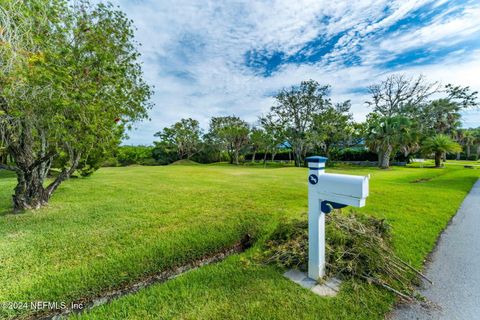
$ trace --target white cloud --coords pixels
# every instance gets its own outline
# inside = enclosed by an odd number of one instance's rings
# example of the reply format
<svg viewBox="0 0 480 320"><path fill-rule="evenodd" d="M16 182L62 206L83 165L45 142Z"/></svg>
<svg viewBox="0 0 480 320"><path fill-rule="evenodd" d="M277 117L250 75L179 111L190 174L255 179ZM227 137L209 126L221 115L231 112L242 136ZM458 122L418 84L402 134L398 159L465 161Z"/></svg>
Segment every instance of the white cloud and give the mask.
<svg viewBox="0 0 480 320"><path fill-rule="evenodd" d="M380 48L386 51L401 52L412 49L426 46L441 47L448 45L452 45L463 41L468 37L480 32L480 7L475 8L466 8L461 16L449 19L446 21L439 21L424 27L412 31L407 33L402 32L386 39L379 44Z"/></svg>
<svg viewBox="0 0 480 320"><path fill-rule="evenodd" d="M280 89L310 78L332 85L332 96L334 100L352 99L353 105L352 110L357 120L361 120L369 110L364 105L367 96L351 91L378 81L390 72L424 73L429 79L468 85L480 91L480 64L479 53L459 50L440 60L425 66L388 70L378 67L379 63L387 61L407 50L434 43L439 46L447 46L452 42L475 36L480 30L480 8L471 5L466 6L462 14L450 16L446 13L458 8L459 4L451 2L450 8L436 17L426 26L420 27L412 25L408 30L379 37L376 33L394 25L420 7L428 3L439 6L439 2L434 0L416 1L363 0L355 1L304 0L298 1L282 0L258 1L115 0L135 23L137 39L142 45L141 49L145 75L148 82L155 85L154 108L150 113L152 121L138 124L138 130L130 132L132 138L125 143L151 143L155 132L183 117L192 117L198 119L204 128L208 126L208 119L212 116L235 114L253 122L262 113L266 112L273 101L270 95ZM321 36L326 39L342 34L333 50L315 64L284 64L269 77L259 75L245 65L245 53L251 50L263 51L267 53L282 52L286 55L293 55L306 44ZM345 59L356 55L361 56L361 65L350 67L345 65Z"/></svg>

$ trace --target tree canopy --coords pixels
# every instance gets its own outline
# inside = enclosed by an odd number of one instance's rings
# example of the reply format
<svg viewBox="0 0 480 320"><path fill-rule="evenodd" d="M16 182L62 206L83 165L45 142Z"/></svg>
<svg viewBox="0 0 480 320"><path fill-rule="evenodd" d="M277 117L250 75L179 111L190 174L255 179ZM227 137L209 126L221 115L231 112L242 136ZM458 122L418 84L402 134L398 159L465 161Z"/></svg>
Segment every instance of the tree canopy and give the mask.
<svg viewBox="0 0 480 320"><path fill-rule="evenodd" d="M439 134L434 136L429 137L424 141L423 149L425 153L434 153L435 163L435 167L441 167L441 158L444 153L451 153L458 152L462 150L461 146L450 138L449 136L443 134Z"/></svg>
<svg viewBox="0 0 480 320"><path fill-rule="evenodd" d="M274 123L277 127L281 127L286 139L291 144L295 157L295 162L297 166L303 165L303 159L308 149L309 143L311 142L308 138L308 132L311 128L314 115L318 113L332 103L328 97L331 88L327 85L322 86L317 81L311 80L308 81L302 81L299 86L293 86L289 89L282 90L276 97L276 104L272 106L270 112L264 119L269 119L269 123Z"/></svg>
<svg viewBox="0 0 480 320"><path fill-rule="evenodd" d="M437 82L430 83L422 76L415 78L408 77L404 75L392 75L380 83L369 87L371 98L367 103L373 109L367 118L367 129L366 141L369 148L378 154L379 166L388 169L390 158L400 151L407 155L419 151L426 138L439 134L447 135L454 139L461 124L461 113L463 109L477 106L477 92L471 91L470 87L463 87L451 85L442 86ZM433 96L437 99L430 100Z"/></svg>
<svg viewBox="0 0 480 320"><path fill-rule="evenodd" d="M198 152L201 146L201 142L202 131L197 120L190 118L186 119L182 119L170 127L166 127L161 131L156 133L155 136L160 138L160 142L157 142L157 146L177 153L178 159L189 159Z"/></svg>
<svg viewBox="0 0 480 320"><path fill-rule="evenodd" d="M227 116L225 117L214 117L211 119L209 132L211 137L226 148L229 155L230 163L239 164L239 156L241 151L247 144L249 137L249 133L250 131L248 123L235 116Z"/></svg>
<svg viewBox="0 0 480 320"><path fill-rule="evenodd" d="M312 138L319 143L321 147L325 152L326 157L330 157L331 150L335 147L344 147L348 145L355 130L353 126L352 114L350 113L350 100L343 103L328 106L318 113L313 116L312 129L313 134Z"/></svg>
<svg viewBox="0 0 480 320"><path fill-rule="evenodd" d="M0 69L0 131L8 152L14 160L13 165L1 164L2 168L17 172L18 184L13 198L15 210L38 208L46 203L62 181L66 179L80 166L84 168L92 167L92 158L99 158L119 142L125 130L132 122L146 118L151 89L143 80L133 33L132 22L120 11L108 4L91 5L87 0L73 3L59 0L45 1L41 0L23 1L6 0L3 5L4 10L0 11L0 19L4 27L0 33L0 58L2 62ZM45 188L44 181L54 160L60 161L61 173Z"/></svg>

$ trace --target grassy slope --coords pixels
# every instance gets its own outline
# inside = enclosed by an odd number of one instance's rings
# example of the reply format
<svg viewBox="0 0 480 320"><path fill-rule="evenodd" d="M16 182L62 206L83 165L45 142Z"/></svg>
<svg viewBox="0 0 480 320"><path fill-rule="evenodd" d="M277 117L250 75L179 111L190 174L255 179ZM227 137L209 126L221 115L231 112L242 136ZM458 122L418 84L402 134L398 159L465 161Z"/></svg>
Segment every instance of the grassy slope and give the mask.
<svg viewBox="0 0 480 320"><path fill-rule="evenodd" d="M165 268L226 246L239 239L243 233L252 228L263 229L274 224L279 214L306 218L306 171L294 168L274 169L250 168L234 168L227 166L172 166L167 167L138 167L103 169L91 178L70 181L61 188L48 209L19 216L0 216L0 257L3 262L0 268L0 301L29 301L33 299L63 301L94 294L101 290L138 277L143 273ZM381 318L392 302L392 297L366 286L356 294L346 285L339 298L321 299L283 279L279 271L269 267L256 266L243 262L241 257L230 257L227 261L192 272L166 284L158 285L99 309L84 316L102 319L114 313L119 317L140 318L176 317L191 318L236 318L248 315L263 318L314 318L327 313L333 318ZM372 174L371 195L362 211L387 219L394 225L395 245L400 255L418 266L431 249L438 234L444 227L477 177L479 171L460 168L436 169L412 169L396 168L387 172L369 168L346 168L338 172L357 174ZM13 179L0 179L0 201L8 200L9 192L4 186L13 185ZM421 178L433 178L428 182L410 183Z"/></svg>
<svg viewBox="0 0 480 320"><path fill-rule="evenodd" d="M105 168L89 179L73 179L61 186L48 208L16 216L7 214L4 204L9 202L13 179L2 179L1 195L3 210L0 215L0 301L29 301L33 300L66 301L96 294L102 290L136 279L145 274L175 266L231 245L240 239L245 233L260 229L274 215L305 211L305 201L299 201L304 195L304 179L295 171L281 173L275 170L234 170L230 167L169 166L156 167ZM275 197L270 197L269 184L279 181Z"/></svg>

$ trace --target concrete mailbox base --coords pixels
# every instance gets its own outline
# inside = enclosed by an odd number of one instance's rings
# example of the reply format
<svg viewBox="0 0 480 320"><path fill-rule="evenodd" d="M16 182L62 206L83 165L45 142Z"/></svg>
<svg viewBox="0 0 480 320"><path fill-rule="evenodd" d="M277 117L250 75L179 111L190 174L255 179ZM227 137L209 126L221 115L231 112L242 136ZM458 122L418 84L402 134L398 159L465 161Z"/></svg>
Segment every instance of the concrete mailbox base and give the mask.
<svg viewBox="0 0 480 320"><path fill-rule="evenodd" d="M308 277L307 274L298 270L293 269L284 273L284 276L289 279L307 289L320 296L324 296L331 297L336 296L340 289L341 281L335 278L328 279L325 283L321 284L318 283L314 280Z"/></svg>

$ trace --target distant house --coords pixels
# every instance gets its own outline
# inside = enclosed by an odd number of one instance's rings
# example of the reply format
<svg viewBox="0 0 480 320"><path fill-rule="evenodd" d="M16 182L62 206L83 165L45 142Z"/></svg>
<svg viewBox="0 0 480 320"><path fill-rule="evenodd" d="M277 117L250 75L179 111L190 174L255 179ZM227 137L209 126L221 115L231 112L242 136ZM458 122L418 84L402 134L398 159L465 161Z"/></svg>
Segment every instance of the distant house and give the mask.
<svg viewBox="0 0 480 320"><path fill-rule="evenodd" d="M292 148L291 144L287 141L285 141L281 143L276 146L279 149L290 149Z"/></svg>

